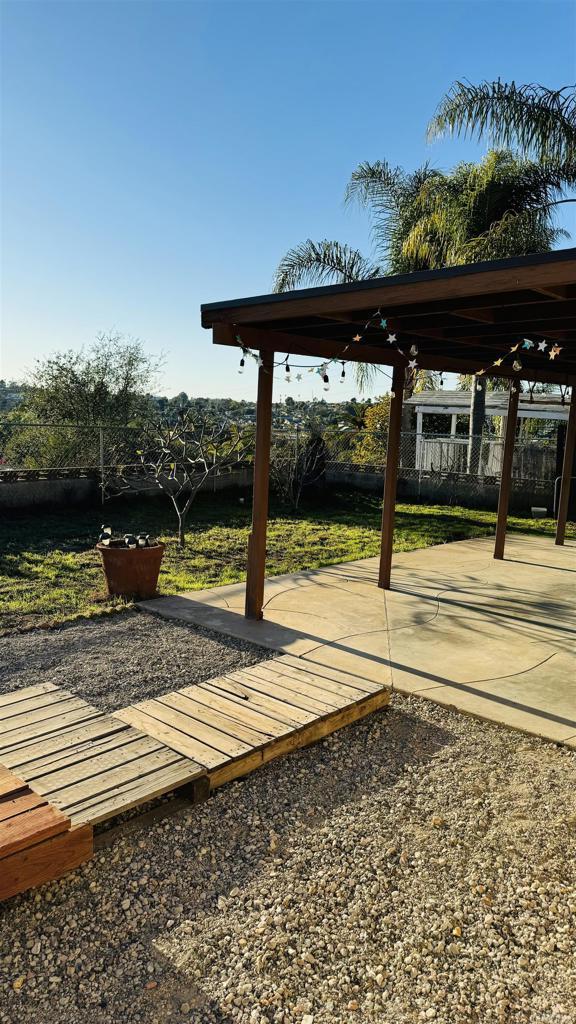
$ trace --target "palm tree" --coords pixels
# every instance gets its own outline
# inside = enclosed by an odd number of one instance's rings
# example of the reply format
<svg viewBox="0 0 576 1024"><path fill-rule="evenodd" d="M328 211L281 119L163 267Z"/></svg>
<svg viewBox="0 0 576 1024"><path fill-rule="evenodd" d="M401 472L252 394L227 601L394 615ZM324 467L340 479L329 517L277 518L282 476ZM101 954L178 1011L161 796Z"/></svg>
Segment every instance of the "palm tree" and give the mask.
<svg viewBox="0 0 576 1024"><path fill-rule="evenodd" d="M351 282L384 275L437 268L481 260L550 250L563 233L554 226L552 206L564 193L565 181L557 167L545 168L539 164L506 151L490 151L480 164L462 163L447 174L426 165L410 174L383 161L360 164L352 174L345 193L345 203L358 202L370 215L375 256L369 259L355 249L335 241L314 242L310 239L286 253L276 270L275 291L284 291L305 285ZM374 377L375 369L358 363L358 385L363 388Z"/></svg>
<svg viewBox="0 0 576 1024"><path fill-rule="evenodd" d="M554 181L558 192L576 187L576 88L573 84L554 91L542 85L505 83L499 79L495 82L483 82L478 85L456 81L442 100L428 128L429 141L448 135L462 134L481 139L488 137L493 145L516 148L527 158L531 157L539 162L541 174ZM515 233L521 237L528 228L527 220L540 218L544 227L553 208L576 200L574 196L552 195L544 188L539 204L533 205L527 217L524 211L510 209L489 233L484 251L488 258L502 254L497 249L504 238L510 241ZM472 379L472 422L484 422L485 382ZM489 243L495 243L491 253Z"/></svg>

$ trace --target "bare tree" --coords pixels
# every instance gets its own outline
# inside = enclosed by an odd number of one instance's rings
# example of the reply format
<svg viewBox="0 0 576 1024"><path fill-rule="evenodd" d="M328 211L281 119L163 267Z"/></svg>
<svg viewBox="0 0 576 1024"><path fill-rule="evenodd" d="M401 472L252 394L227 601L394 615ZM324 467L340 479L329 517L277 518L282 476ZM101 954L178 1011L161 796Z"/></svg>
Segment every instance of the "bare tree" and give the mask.
<svg viewBox="0 0 576 1024"><path fill-rule="evenodd" d="M187 517L198 492L209 479L250 460L254 444L253 432L239 429L236 425L226 423L216 424L206 421L196 422L189 411L181 411L175 424L163 422L145 428L135 455L138 461L130 467L116 465L113 480L109 482L108 491L134 489L137 480L139 489L143 478L149 481L151 487L158 488L169 497L177 517L179 546L185 547Z"/></svg>
<svg viewBox="0 0 576 1024"><path fill-rule="evenodd" d="M293 509L298 509L304 486L318 483L324 477L327 447L320 430L313 425L305 432L296 431L290 434L283 433L274 437L271 448L270 471L271 480L276 491Z"/></svg>

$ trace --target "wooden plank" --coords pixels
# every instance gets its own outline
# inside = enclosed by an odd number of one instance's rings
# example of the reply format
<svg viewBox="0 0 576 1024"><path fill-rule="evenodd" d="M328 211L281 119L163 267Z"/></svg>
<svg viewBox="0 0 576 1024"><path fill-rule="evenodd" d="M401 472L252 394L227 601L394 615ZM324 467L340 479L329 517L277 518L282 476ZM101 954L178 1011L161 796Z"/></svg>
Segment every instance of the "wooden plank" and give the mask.
<svg viewBox="0 0 576 1024"><path fill-rule="evenodd" d="M235 716L231 718L228 714L221 709L211 708L188 694L180 692L163 696L162 701L172 707L183 712L201 725L215 728L233 740L238 740L250 746L258 745L271 739L273 734L262 729L257 729Z"/></svg>
<svg viewBox="0 0 576 1024"><path fill-rule="evenodd" d="M0 831L0 858L6 857L35 843L67 830L71 822L57 808L48 804L43 805L17 817L13 817L4 822Z"/></svg>
<svg viewBox="0 0 576 1024"><path fill-rule="evenodd" d="M69 725L87 724L92 719L101 717L98 711L87 706L49 720L11 731L9 735L0 736L0 759L4 765L8 763L4 755L5 752L9 752L29 740L36 740L60 733L60 730Z"/></svg>
<svg viewBox="0 0 576 1024"><path fill-rule="evenodd" d="M155 717L153 709L145 712L140 704L115 712L115 716L135 726L147 734L155 737L163 742L169 747L190 758L203 768L210 768L218 766L228 760L227 755L183 733L173 726Z"/></svg>
<svg viewBox="0 0 576 1024"><path fill-rule="evenodd" d="M45 694L51 691L55 691L60 688L51 683L44 683L13 691L0 695L0 719L2 716L2 709L33 697Z"/></svg>
<svg viewBox="0 0 576 1024"><path fill-rule="evenodd" d="M506 425L499 494L496 531L494 555L494 559L503 559L504 553L512 473L513 458L516 435L517 419L519 396L519 383L510 387Z"/></svg>
<svg viewBox="0 0 576 1024"><path fill-rule="evenodd" d="M283 676L257 665L238 672L249 686L254 687L257 682L268 693L289 704L314 712L317 716L325 714L338 709L345 701L332 695L328 694L303 680L297 682L288 676Z"/></svg>
<svg viewBox="0 0 576 1024"><path fill-rule="evenodd" d="M351 702L361 699L367 695L378 691L382 688L377 684L373 684L369 688L361 688L350 683L344 683L331 677L327 674L316 673L313 662L303 666L293 666L287 663L279 663L275 660L271 663L280 674L280 678L287 676L315 686L319 691L340 699L340 706L343 701Z"/></svg>
<svg viewBox="0 0 576 1024"><path fill-rule="evenodd" d="M68 830L3 859L0 865L0 900L4 900L29 889L59 878L89 859L93 852L93 832L90 826Z"/></svg>
<svg viewBox="0 0 576 1024"><path fill-rule="evenodd" d="M260 763L253 758L251 764L242 759L213 770L209 774L211 788L215 788L225 783L249 773L256 767L323 738L331 733L380 709L389 703L390 692L383 690L378 693L368 696L362 701L320 718L285 737L278 739L256 752L260 757Z"/></svg>
<svg viewBox="0 0 576 1024"><path fill-rule="evenodd" d="M0 797L4 797L10 795L14 795L18 792L27 788L26 782L15 775L6 768L0 766Z"/></svg>
<svg viewBox="0 0 576 1024"><path fill-rule="evenodd" d="M78 765L99 755L120 748L126 747L134 741L142 738L142 732L127 726L125 728L117 731L110 736L85 742L74 747L47 755L36 759L26 767L26 775L29 782L53 772L71 765Z"/></svg>
<svg viewBox="0 0 576 1024"><path fill-rule="evenodd" d="M235 701L209 690L200 684L190 688L194 690L194 697L196 701L224 714L229 718L243 725L247 725L254 728L270 737L282 735L290 731L293 726L280 722L276 719L259 711L254 710L247 701ZM179 692L187 694L188 689Z"/></svg>
<svg viewBox="0 0 576 1024"><path fill-rule="evenodd" d="M122 783L139 779L145 789L144 778L168 767L182 766L185 762L181 755L173 750L162 747L153 753L143 755L137 759L112 771L83 780L77 783L73 782L55 792L51 792L50 799L57 806L64 810L85 800L95 799L108 794L112 794Z"/></svg>
<svg viewBox="0 0 576 1024"><path fill-rule="evenodd" d="M315 712L307 711L292 705L288 705L283 701L275 698L264 688L249 687L243 678L237 677L233 673L229 673L215 681L201 684L207 689L220 693L225 693L229 698L249 703L255 707L264 709L266 713L274 716L281 722L286 722L294 727L314 720L316 716Z"/></svg>
<svg viewBox="0 0 576 1024"><path fill-rule="evenodd" d="M28 772L37 760L45 758L51 755L64 754L81 748L83 744L89 744L94 740L100 740L126 730L127 726L111 715L97 717L87 725L71 724L53 736L38 739L34 737L9 752L2 752L1 757L3 763L12 768L18 767L24 771Z"/></svg>
<svg viewBox="0 0 576 1024"><path fill-rule="evenodd" d="M107 794L100 794L71 805L67 812L74 824L86 821L94 825L118 815L133 807L149 802L188 783L205 774L204 769L187 758L183 758L174 765L157 771L151 776L142 781L136 778L118 786Z"/></svg>
<svg viewBox="0 0 576 1024"><path fill-rule="evenodd" d="M94 755L81 761L73 761L66 766L34 778L33 781L35 790L39 793L49 795L51 799L56 799L60 791L73 785L92 779L95 788L99 790L112 783L118 774L118 769L146 756L166 749L159 741L147 736L142 736L135 741L112 750Z"/></svg>
<svg viewBox="0 0 576 1024"><path fill-rule="evenodd" d="M70 700L73 695L63 690L56 689L39 695L33 696L17 702L12 703L0 709L0 727L11 728L18 723L19 718L28 712L37 711L41 711L46 708L56 705L62 705L62 703Z"/></svg>
<svg viewBox="0 0 576 1024"><path fill-rule="evenodd" d="M258 372L258 382L256 424L256 436L253 479L252 524L248 542L248 554L245 605L245 617L258 620L262 618L265 572L269 487L269 477L274 357L273 351L261 352L261 362Z"/></svg>
<svg viewBox="0 0 576 1024"><path fill-rule="evenodd" d="M555 540L555 544L560 546L564 544L570 492L571 488L576 444L576 382L573 382L571 392L571 401L568 422L566 431L564 452L561 479L561 485L557 516L557 524Z"/></svg>
<svg viewBox="0 0 576 1024"><path fill-rule="evenodd" d="M300 658L286 653L274 659L274 663L292 667L300 671L310 671L331 681L343 683L363 691L367 694L379 691L382 687L378 683L315 661L309 660L304 656Z"/></svg>
<svg viewBox="0 0 576 1024"><path fill-rule="evenodd" d="M153 702L157 705L161 705L162 710L155 712L163 716L167 711L173 714L172 722L177 728L193 737L231 757L239 756L244 753L248 753L252 745L230 736L220 728L206 724L195 717L189 716L175 694L169 694ZM186 702L187 698L182 698L182 702Z"/></svg>
<svg viewBox="0 0 576 1024"><path fill-rule="evenodd" d="M75 710L93 709L83 700L68 694L62 701L28 711L24 711L20 714L12 715L6 720L0 719L2 742L9 742L11 734L28 726L52 721Z"/></svg>
<svg viewBox="0 0 576 1024"><path fill-rule="evenodd" d="M26 789L15 797L0 801L0 830L2 827L2 823L11 818L29 811L47 803L46 799L40 796L36 793Z"/></svg>
<svg viewBox="0 0 576 1024"><path fill-rule="evenodd" d="M390 589L391 570L398 470L400 451L403 398L405 379L405 368L395 367L393 373L389 417L386 462L381 529L381 543L378 586L383 589Z"/></svg>

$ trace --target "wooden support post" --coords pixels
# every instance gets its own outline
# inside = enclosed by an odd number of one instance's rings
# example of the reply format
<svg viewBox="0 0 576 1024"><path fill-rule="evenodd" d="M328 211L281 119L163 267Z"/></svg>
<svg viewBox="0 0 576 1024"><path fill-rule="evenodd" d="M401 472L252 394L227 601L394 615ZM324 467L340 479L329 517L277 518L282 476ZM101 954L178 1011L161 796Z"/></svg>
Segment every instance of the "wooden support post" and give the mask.
<svg viewBox="0 0 576 1024"><path fill-rule="evenodd" d="M253 478L253 494L252 527L248 543L248 558L245 605L245 617L253 619L262 619L262 614L265 576L266 542L268 511L269 473L271 430L274 352L262 351L258 379L256 435L255 456Z"/></svg>
<svg viewBox="0 0 576 1024"><path fill-rule="evenodd" d="M576 445L576 384L572 384L570 410L566 432L561 481L560 497L558 506L556 536L555 541L556 545L563 545L564 543L572 475L574 471L574 457Z"/></svg>
<svg viewBox="0 0 576 1024"><path fill-rule="evenodd" d="M513 458L516 432L519 395L519 383L511 383L509 395L501 473L494 555L494 559L503 559L505 543L511 483Z"/></svg>
<svg viewBox="0 0 576 1024"><path fill-rule="evenodd" d="M396 366L393 371L391 404L390 405L387 452L382 515L381 549L378 587L385 589L390 589L391 564L394 528L398 465L399 461L405 368Z"/></svg>

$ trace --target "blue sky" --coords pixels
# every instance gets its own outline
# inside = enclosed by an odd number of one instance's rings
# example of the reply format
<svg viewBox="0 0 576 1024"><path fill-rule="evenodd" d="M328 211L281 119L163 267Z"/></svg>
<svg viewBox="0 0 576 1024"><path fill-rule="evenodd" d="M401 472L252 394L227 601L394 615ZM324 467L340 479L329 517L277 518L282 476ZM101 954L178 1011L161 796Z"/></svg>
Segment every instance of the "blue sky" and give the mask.
<svg viewBox="0 0 576 1024"><path fill-rule="evenodd" d="M425 126L441 97L455 79L505 78L561 86L576 78L576 4L561 0L485 2L462 0L414 2L300 2L199 2L88 0L3 2L2 358L0 376L20 378L36 358L57 348L79 347L110 328L141 339L151 353L166 353L157 391L254 397L255 369L237 375L237 354L211 345L210 334L199 326L199 303L269 291L275 266L286 249L307 238L338 238L370 251L369 225L364 214L343 208L342 195L350 173L360 161L384 158L412 169L426 159L440 167L481 156L484 148L459 140L426 145ZM289 390L294 397L322 396L321 383L306 374L303 391ZM563 223L576 235L576 219L570 207L563 207ZM348 384L323 397L348 397L355 388ZM288 392L279 381L277 395Z"/></svg>

